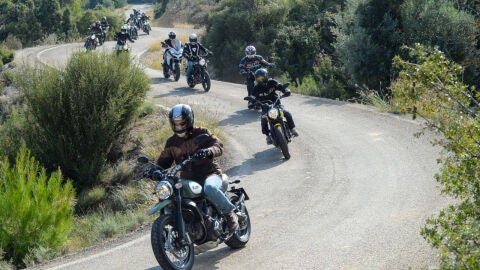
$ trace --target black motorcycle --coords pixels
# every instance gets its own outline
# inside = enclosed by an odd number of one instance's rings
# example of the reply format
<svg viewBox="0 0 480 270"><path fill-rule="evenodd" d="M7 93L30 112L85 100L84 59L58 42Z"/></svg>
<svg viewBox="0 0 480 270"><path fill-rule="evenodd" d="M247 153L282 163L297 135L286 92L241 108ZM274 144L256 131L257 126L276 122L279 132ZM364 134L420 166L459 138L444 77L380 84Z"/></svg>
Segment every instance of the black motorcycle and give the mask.
<svg viewBox="0 0 480 270"><path fill-rule="evenodd" d="M90 50L95 50L97 46L98 42L98 40L95 34L96 33L91 33L87 38L84 44L84 46L88 52Z"/></svg>
<svg viewBox="0 0 480 270"><path fill-rule="evenodd" d="M290 156L288 147L288 143L292 141L293 136L290 131L287 127L287 122L283 111L283 107L280 103L280 100L286 96L280 94L274 102L269 100L263 101L256 100L254 96L249 96L244 98L244 100L251 101L255 107L262 110L262 112L267 112L260 117L266 118L268 123L269 131L272 140L272 144L276 147L280 149L285 159L289 160ZM283 89L285 89L290 85L287 83L282 85Z"/></svg>
<svg viewBox="0 0 480 270"><path fill-rule="evenodd" d="M193 181L181 179L176 175L184 166L198 158L195 154L186 159L181 163L164 170L152 163L145 157L140 157L138 161L145 164L149 164L153 167L144 171L144 176L158 182L154 193L160 201L149 211L150 216L159 212L159 217L154 221L151 231L151 244L156 259L163 269L192 269L194 262L194 247L204 244L225 242L230 247L235 249L244 247L249 240L251 229L250 218L245 203L249 198L244 189L233 186L228 190L228 184L238 184L240 180L229 182L225 175L222 189L235 207L239 222L239 229L234 232L228 231L225 218L213 204L204 197L201 185ZM202 145L211 137L205 133L194 138L194 142L197 147Z"/></svg>
<svg viewBox="0 0 480 270"><path fill-rule="evenodd" d="M210 54L212 54L211 52L207 52L203 55L200 55L194 59L193 63L192 72L192 79L188 81L188 83L189 87L193 88L197 84L202 84L203 89L207 92L210 90L211 85L211 81L209 73L207 69L208 64L208 60L204 57L206 57Z"/></svg>

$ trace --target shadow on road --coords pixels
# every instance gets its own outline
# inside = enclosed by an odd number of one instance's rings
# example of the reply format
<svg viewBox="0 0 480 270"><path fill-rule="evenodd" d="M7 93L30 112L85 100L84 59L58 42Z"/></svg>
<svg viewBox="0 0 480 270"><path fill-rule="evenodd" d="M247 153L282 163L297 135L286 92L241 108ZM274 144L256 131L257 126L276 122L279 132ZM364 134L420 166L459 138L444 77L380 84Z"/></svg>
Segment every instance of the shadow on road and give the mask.
<svg viewBox="0 0 480 270"><path fill-rule="evenodd" d="M187 87L178 87L174 88L167 93L162 94L158 95L155 95L154 98L162 98L174 96L176 97L181 96L198 95L206 93L203 89L198 89Z"/></svg>
<svg viewBox="0 0 480 270"><path fill-rule="evenodd" d="M246 109L242 109L244 110L238 110L228 117L218 122L219 127L220 126L224 126L229 125L238 126L246 124L252 122L258 121L258 125L259 138L261 133L260 126L260 115L258 112Z"/></svg>
<svg viewBox="0 0 480 270"><path fill-rule="evenodd" d="M281 165L285 161L283 155L280 150L272 146L271 147L260 152L255 153L252 158L244 160L241 164L230 168L225 171L226 174L230 176L251 175L255 174L257 172L265 170ZM263 136L261 136L262 141L263 140Z"/></svg>
<svg viewBox="0 0 480 270"><path fill-rule="evenodd" d="M223 244L224 246L221 248L214 249L198 255L195 257L195 261L193 269L212 270L216 270L220 268L216 266L215 265L223 259L232 255L238 251L234 250L227 246Z"/></svg>

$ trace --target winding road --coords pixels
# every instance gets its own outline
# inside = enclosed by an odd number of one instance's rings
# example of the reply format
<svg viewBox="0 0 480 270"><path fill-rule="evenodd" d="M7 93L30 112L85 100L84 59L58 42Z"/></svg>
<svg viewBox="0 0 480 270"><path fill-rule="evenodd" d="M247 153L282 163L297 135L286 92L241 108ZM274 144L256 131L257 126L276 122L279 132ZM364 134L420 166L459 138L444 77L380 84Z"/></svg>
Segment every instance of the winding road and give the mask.
<svg viewBox="0 0 480 270"><path fill-rule="evenodd" d="M439 168L436 162L439 151L428 142L432 137L428 134L418 139L412 134L421 130L421 124L401 116L378 112L372 107L294 94L282 102L292 113L300 135L289 145L292 157L284 162L281 152L266 144L260 129L259 116L257 112L247 110L243 98L246 93L246 86L213 80L210 92L205 93L198 84L194 89L188 88L183 75L178 82L163 78L161 72L144 68L153 81L147 98L158 104L188 103L196 109L196 113L210 113L219 118L219 125L228 136L225 149L230 161L225 171L231 176L239 178L251 199L247 204L251 216L252 232L250 241L245 248L233 251L223 244L211 250L196 256L194 269L400 269L430 267L438 263L437 252L431 249L419 233L427 218L440 210L447 203L440 195L434 177ZM44 265L38 269L149 269L160 269L151 250L149 232L145 232L134 237ZM73 51L82 49L82 43L30 48L17 53L17 60L29 63L39 62L54 66L62 66ZM137 56L145 52L150 43L166 36L170 29L154 27L150 36L142 35L133 45L132 54ZM100 48L113 50L114 42L108 42ZM177 29L186 33L192 30ZM231 65L238 65L235 59Z"/></svg>

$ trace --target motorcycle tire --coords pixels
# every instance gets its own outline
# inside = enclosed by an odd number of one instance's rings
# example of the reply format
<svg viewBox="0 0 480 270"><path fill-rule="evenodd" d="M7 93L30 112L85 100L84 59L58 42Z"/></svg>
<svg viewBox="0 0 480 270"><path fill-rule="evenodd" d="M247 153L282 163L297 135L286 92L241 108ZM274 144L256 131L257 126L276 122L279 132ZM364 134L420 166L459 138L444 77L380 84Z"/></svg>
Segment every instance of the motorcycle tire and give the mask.
<svg viewBox="0 0 480 270"><path fill-rule="evenodd" d="M168 79L170 76L169 67L167 66L163 66L163 73L165 78Z"/></svg>
<svg viewBox="0 0 480 270"><path fill-rule="evenodd" d="M211 80L208 72L206 71L204 71L202 85L206 93L207 92L210 90L211 84Z"/></svg>
<svg viewBox="0 0 480 270"><path fill-rule="evenodd" d="M280 126L276 126L274 132L275 132L275 136L276 144L280 149L281 150L283 155L286 160L290 159L290 155L288 147L288 144L282 129Z"/></svg>
<svg viewBox="0 0 480 270"><path fill-rule="evenodd" d="M249 240L251 232L251 224L249 216L248 211L244 202L242 202L239 210L240 210L242 214L246 216L246 218L242 222L239 218L239 224L240 228L236 232L232 234L232 236L225 241L225 244L229 246L230 248L235 249L242 248L246 245ZM233 204L238 200L238 196L235 194L229 197Z"/></svg>
<svg viewBox="0 0 480 270"><path fill-rule="evenodd" d="M175 227L176 223L173 215L163 215L158 217L152 225L151 234L151 243L154 254L157 261L162 268L166 270L173 270L192 269L194 262L194 248L193 243L189 245L184 246L180 249L175 248L175 243L166 244L166 241L177 238L178 232ZM177 261L173 262L170 258L181 258ZM165 246L171 247L171 250L165 250ZM171 236L167 234L171 232Z"/></svg>
<svg viewBox="0 0 480 270"><path fill-rule="evenodd" d="M180 76L180 68L179 63L175 63L174 66L175 64L174 69L175 67L174 76L174 80L177 81L179 80Z"/></svg>

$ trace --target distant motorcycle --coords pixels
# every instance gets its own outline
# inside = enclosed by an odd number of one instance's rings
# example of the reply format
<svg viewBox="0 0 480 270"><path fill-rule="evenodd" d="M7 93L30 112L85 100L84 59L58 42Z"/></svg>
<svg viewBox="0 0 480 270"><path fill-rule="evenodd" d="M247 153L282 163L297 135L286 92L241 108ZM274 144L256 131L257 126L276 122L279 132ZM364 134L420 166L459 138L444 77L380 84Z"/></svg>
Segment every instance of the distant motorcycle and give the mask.
<svg viewBox="0 0 480 270"><path fill-rule="evenodd" d="M271 137L274 146L280 149L285 159L289 160L290 156L288 147L288 143L292 141L293 136L287 126L285 115L284 117L283 107L280 103L280 99L284 98L286 96L282 95L277 98L273 103L270 101L263 101L256 100L254 96L249 96L244 98L244 100L251 101L252 103L266 113L260 116L267 119L268 125L270 131L269 133ZM283 85L283 89L285 89L289 86L289 82Z"/></svg>
<svg viewBox="0 0 480 270"><path fill-rule="evenodd" d="M161 41L162 47L166 48L166 51L164 55L165 59L166 65L164 63L163 69L163 73L165 78L169 78L172 74L174 76L174 80L177 81L179 80L181 71L180 67L182 60L182 56L183 50L181 42L177 39L174 39L173 47L168 46L166 43L162 42Z"/></svg>
<svg viewBox="0 0 480 270"><path fill-rule="evenodd" d="M144 19L146 20L141 20L141 27L142 31L148 35L149 35L150 31L152 30L148 19Z"/></svg>
<svg viewBox="0 0 480 270"><path fill-rule="evenodd" d="M88 36L84 44L84 46L88 52L90 50L95 50L97 46L98 43L96 35L93 33L89 36Z"/></svg>
<svg viewBox="0 0 480 270"><path fill-rule="evenodd" d="M207 69L208 64L208 60L204 57L206 57L210 54L212 54L211 52L207 52L203 55L200 55L194 59L192 72L193 80L188 83L189 87L193 88L197 84L202 84L203 89L207 92L210 90L211 85L211 81L209 73Z"/></svg>
<svg viewBox="0 0 480 270"><path fill-rule="evenodd" d="M134 22L131 22L125 26L127 26L127 31L130 35L132 39L137 40L138 38L138 32L137 27L136 27Z"/></svg>
<svg viewBox="0 0 480 270"><path fill-rule="evenodd" d="M227 228L225 219L221 213L204 195L201 185L196 182L179 178L177 174L185 165L198 159L195 154L181 162L167 169L163 169L150 162L146 157L139 157L138 162L146 164L150 163L152 167L144 171L144 176L158 182L154 193L160 201L150 210L149 215L160 214L151 227L151 243L154 254L157 261L164 270L171 269L179 270L192 268L194 263L194 246L212 243L218 244L224 242L230 247L235 249L244 247L250 239L251 225L249 215L245 203L249 198L244 189L234 187L228 188L228 184L238 184L240 180L229 182L227 176L223 175L224 183L222 190L233 204L239 221L239 229L231 233ZM203 140L207 140L211 137L206 134L202 134L194 138L195 145L201 145Z"/></svg>

